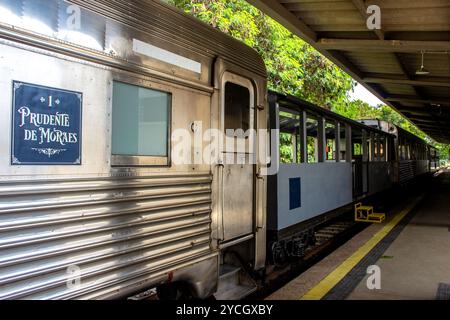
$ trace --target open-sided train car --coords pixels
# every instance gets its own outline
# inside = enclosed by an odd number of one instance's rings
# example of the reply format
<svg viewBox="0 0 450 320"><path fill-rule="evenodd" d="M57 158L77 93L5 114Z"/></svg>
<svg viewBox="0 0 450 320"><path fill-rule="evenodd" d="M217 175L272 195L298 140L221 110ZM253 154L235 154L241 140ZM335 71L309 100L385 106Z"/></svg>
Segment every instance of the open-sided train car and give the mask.
<svg viewBox="0 0 450 320"><path fill-rule="evenodd" d="M265 267L265 207L266 181L258 175L263 165L235 165L221 160L228 156L239 157L246 156L224 148L216 151L217 162L203 161L202 144L203 132L213 129L223 132L227 128L266 129L266 71L262 59L251 48L160 1L78 0L0 0L0 129L0 299L101 299L120 298L159 285L161 295L175 295L179 292L160 285L184 283L194 297L206 298L217 291L219 278L239 273L237 255L254 271ZM179 132L187 134L187 141L200 135L200 145L173 142ZM226 137L238 141L244 137ZM250 156L259 150L250 150Z"/></svg>
<svg viewBox="0 0 450 320"><path fill-rule="evenodd" d="M368 126L382 130L395 135L395 150L396 154L395 161L396 170L395 171L394 182L400 184L406 184L416 177L428 172L432 172L437 170L439 166L439 155L436 148L430 145L425 141L413 134L399 127L385 121L374 119L370 119L368 120L361 120L360 122Z"/></svg>
<svg viewBox="0 0 450 320"><path fill-rule="evenodd" d="M416 177L433 170L436 166L436 154L429 151L434 149L425 142L408 132L389 123L376 120L367 120L356 122L292 96L269 92L270 128L280 130L279 149L279 169L277 174L268 178L268 257L271 264L284 264L288 258L303 256L307 248L315 243L315 227L348 210L348 205L398 185L404 184Z"/></svg>

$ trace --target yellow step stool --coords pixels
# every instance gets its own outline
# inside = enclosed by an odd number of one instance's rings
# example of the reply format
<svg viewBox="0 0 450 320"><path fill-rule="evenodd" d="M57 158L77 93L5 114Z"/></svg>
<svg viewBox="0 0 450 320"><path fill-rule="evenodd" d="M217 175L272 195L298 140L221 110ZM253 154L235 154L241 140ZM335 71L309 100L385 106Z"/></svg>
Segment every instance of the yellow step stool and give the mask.
<svg viewBox="0 0 450 320"><path fill-rule="evenodd" d="M363 206L362 203L358 203L356 204L355 205L355 221L360 222L362 222L383 223L385 221L386 217L384 213L374 213L373 211L373 207L371 206Z"/></svg>

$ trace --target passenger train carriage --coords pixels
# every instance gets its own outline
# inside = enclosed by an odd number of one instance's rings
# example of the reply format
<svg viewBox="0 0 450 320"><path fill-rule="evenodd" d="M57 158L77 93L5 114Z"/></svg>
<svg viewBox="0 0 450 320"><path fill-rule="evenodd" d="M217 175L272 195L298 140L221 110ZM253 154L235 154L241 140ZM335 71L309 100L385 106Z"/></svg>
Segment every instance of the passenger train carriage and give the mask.
<svg viewBox="0 0 450 320"><path fill-rule="evenodd" d="M393 142L406 146L402 136L348 120L295 98L267 92L267 77L264 63L257 53L241 43L159 1L51 0L0 0L0 127L2 131L0 142L0 299L105 299L124 298L157 286L161 298L174 298L181 293L200 298L215 296L219 299L240 298L253 292L273 254L266 255L267 235L275 243L285 229L290 237L313 230L313 223L306 227L304 223L370 194L387 188L401 180L396 174L397 148ZM291 139L291 150L280 160L292 162L278 164L278 152L273 150L271 167L276 175L266 176L266 161L245 161L268 153L269 143L263 133L268 131L269 125ZM209 154L215 161L204 161L203 145L182 143L212 129L221 133L218 150ZM227 135L227 129L255 129L254 136ZM428 171L429 158L425 158L414 174ZM230 147L228 142L247 145L245 153ZM271 149L278 150L277 134L272 136ZM408 156L410 162L418 159L400 147ZM242 159L234 165L227 158ZM423 158L430 149L421 148Z"/></svg>
<svg viewBox="0 0 450 320"><path fill-rule="evenodd" d="M273 264L283 264L289 258L302 257L307 249L314 244L316 227L348 210L348 205L400 185L404 185L416 177L438 169L438 156L436 149L414 135L388 122L377 120L364 120L356 122L295 97L269 91L270 127L280 131L279 155L279 169L277 174L268 177L268 213L267 218L268 240L268 261Z"/></svg>

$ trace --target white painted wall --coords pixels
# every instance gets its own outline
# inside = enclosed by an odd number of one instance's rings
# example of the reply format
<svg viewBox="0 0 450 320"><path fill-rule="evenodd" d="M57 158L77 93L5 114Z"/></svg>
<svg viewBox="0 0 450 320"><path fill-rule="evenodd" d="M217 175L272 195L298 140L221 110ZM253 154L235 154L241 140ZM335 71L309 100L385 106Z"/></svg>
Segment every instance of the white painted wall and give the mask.
<svg viewBox="0 0 450 320"><path fill-rule="evenodd" d="M281 164L278 176L278 228L279 230L307 220L332 210L348 204L353 201L352 196L353 185L352 184L352 168L350 163L319 163L315 164ZM301 177L301 207L293 210L289 210L289 179Z"/></svg>

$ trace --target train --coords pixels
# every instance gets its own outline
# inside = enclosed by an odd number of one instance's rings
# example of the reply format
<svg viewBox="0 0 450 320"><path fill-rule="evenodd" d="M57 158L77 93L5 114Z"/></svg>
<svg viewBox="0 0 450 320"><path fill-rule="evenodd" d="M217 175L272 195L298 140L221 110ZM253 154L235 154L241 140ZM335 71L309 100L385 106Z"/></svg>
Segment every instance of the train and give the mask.
<svg viewBox="0 0 450 320"><path fill-rule="evenodd" d="M439 154L435 147L407 131L389 122L373 119L354 121L293 96L273 92L269 92L270 128L280 131L280 135L285 135L276 150L284 149L287 155L278 154L279 161L277 174L268 177L268 213L267 217L268 237L268 261L275 265L281 265L290 259L303 257L307 249L314 245L317 226L342 214L351 205L398 186L405 186L424 174L436 172L439 168Z"/></svg>
<svg viewBox="0 0 450 320"><path fill-rule="evenodd" d="M300 256L313 239L315 221L346 205L436 169L437 153L431 146L397 127L372 119L363 125L294 97L268 91L267 72L262 58L251 48L161 1L85 0L0 0L0 129L0 299L124 299L155 287L161 299L192 298L240 299L256 291L268 267L290 255ZM212 148L204 147L214 140Z"/></svg>

